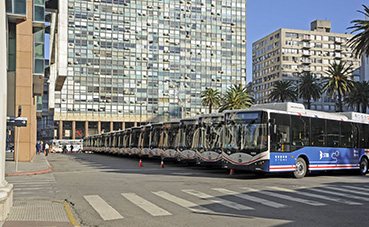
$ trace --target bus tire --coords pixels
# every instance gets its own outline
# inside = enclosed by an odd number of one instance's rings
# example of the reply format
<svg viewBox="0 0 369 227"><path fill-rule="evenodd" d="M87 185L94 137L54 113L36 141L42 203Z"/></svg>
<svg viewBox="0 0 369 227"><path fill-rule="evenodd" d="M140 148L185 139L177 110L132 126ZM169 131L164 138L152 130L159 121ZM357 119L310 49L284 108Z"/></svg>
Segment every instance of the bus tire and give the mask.
<svg viewBox="0 0 369 227"><path fill-rule="evenodd" d="M360 174L364 176L365 176L368 171L368 164L369 166L368 161L366 158L362 158L360 162Z"/></svg>
<svg viewBox="0 0 369 227"><path fill-rule="evenodd" d="M296 166L295 171L293 173L294 177L298 179L300 179L304 177L306 175L307 171L307 166L306 162L303 158L299 157L300 158L297 158L295 166Z"/></svg>

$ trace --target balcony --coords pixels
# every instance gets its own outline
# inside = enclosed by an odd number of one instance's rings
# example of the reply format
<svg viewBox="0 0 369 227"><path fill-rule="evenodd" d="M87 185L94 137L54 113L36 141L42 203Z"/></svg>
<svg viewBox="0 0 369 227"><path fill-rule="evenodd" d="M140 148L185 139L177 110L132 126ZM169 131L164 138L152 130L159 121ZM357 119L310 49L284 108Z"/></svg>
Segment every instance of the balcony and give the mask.
<svg viewBox="0 0 369 227"><path fill-rule="evenodd" d="M16 22L23 21L27 19L27 0L6 0L6 11L8 18L8 20L12 22Z"/></svg>

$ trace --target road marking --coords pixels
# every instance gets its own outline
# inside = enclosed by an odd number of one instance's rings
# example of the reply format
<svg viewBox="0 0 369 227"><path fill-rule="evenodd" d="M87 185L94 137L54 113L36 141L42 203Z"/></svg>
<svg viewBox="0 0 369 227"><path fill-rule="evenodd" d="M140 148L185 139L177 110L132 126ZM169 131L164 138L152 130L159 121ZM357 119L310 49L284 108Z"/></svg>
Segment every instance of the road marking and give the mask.
<svg viewBox="0 0 369 227"><path fill-rule="evenodd" d="M349 205L364 205L361 203L350 201L343 199L326 196L322 195L314 194L311 193L294 190L284 188L276 187L267 187L275 190L282 191L292 193L294 193L300 195L317 198L326 200L335 202L342 203Z"/></svg>
<svg viewBox="0 0 369 227"><path fill-rule="evenodd" d="M349 186L343 185L345 186L341 186L343 187L351 189L364 191L369 192L369 189L365 188L357 187L353 186Z"/></svg>
<svg viewBox="0 0 369 227"><path fill-rule="evenodd" d="M290 196L273 192L268 191L264 191L252 189L247 187L243 187L242 189L245 189L250 191L251 192L255 192L273 197L275 197L283 199L301 203L314 206L325 206L326 204L310 200L302 199L301 198L297 198Z"/></svg>
<svg viewBox="0 0 369 227"><path fill-rule="evenodd" d="M139 196L134 193L121 193L121 195L130 201L144 210L153 216L163 216L172 215L172 214L165 210L146 200Z"/></svg>
<svg viewBox="0 0 369 227"><path fill-rule="evenodd" d="M191 202L175 196L163 191L159 191L157 192L151 192L154 194L167 200L177 204L178 205L188 209L193 212L200 213L213 213L212 211L208 209Z"/></svg>
<svg viewBox="0 0 369 227"><path fill-rule="evenodd" d="M323 187L326 188L339 191L345 192L349 191L346 189L336 188L334 187L327 186ZM348 192L361 195L367 196L369 194L366 192L350 191Z"/></svg>
<svg viewBox="0 0 369 227"><path fill-rule="evenodd" d="M305 188L308 190L314 191L322 193L324 193L332 195L344 197L348 198L361 200L365 201L369 201L369 198L364 197L360 196L357 196L349 194L336 192L328 190L328 191L326 190L314 188Z"/></svg>
<svg viewBox="0 0 369 227"><path fill-rule="evenodd" d="M103 200L100 196L96 195L87 195L89 196L84 196L84 197L87 201L95 210L101 217L104 220L110 220L123 219L123 217L113 208Z"/></svg>
<svg viewBox="0 0 369 227"><path fill-rule="evenodd" d="M227 195L231 195L239 198L251 201L275 208L282 208L287 207L286 205L279 203L278 203L264 199L240 193L225 189L219 188L213 188L213 190L215 190Z"/></svg>
<svg viewBox="0 0 369 227"><path fill-rule="evenodd" d="M28 191L37 190L41 190L39 191L48 189L50 190L54 188L52 187L39 187L35 188L27 187L14 187L14 189L12 190L17 191L23 191L28 190L26 191L30 190Z"/></svg>
<svg viewBox="0 0 369 227"><path fill-rule="evenodd" d="M246 206L233 202L223 199L219 198L203 193L202 192L190 189L186 190L181 190L184 192L197 197L210 201L214 203L218 203L225 206L238 210L253 210L255 209L247 206Z"/></svg>

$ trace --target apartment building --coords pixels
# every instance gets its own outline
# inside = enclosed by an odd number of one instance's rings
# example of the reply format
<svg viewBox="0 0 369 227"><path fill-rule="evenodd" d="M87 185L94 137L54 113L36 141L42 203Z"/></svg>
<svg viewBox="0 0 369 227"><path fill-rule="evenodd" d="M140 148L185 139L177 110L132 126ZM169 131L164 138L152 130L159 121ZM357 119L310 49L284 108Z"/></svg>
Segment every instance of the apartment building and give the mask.
<svg viewBox="0 0 369 227"><path fill-rule="evenodd" d="M353 66L354 69L360 67L361 63L360 59L354 58L349 47L347 45L347 41L353 36L349 34L331 33L331 21L317 20L311 23L311 31L282 28L272 33L253 43L252 48L252 74L253 90L256 103L265 103L269 102L268 97L274 83L281 80L288 80L297 81L302 73L309 72L317 78L321 78L327 76L326 72L331 62L338 61L344 61ZM324 95L320 100L312 104L312 109L328 111L336 111L335 101Z"/></svg>
<svg viewBox="0 0 369 227"><path fill-rule="evenodd" d="M231 84L246 84L246 0L148 0L144 1L128 0L60 0L58 13L51 23L51 28L56 20L58 36L54 37L53 42L59 44L54 56L59 65L55 68L50 60L50 74L52 78L56 71L66 79L61 89L49 94L49 105L53 111L57 138L62 139L76 139L103 131L110 131L141 124L141 122L155 122L175 118L195 116L206 112L207 108L202 106L200 94L207 86L224 92ZM50 88L58 88L56 81L50 79Z"/></svg>

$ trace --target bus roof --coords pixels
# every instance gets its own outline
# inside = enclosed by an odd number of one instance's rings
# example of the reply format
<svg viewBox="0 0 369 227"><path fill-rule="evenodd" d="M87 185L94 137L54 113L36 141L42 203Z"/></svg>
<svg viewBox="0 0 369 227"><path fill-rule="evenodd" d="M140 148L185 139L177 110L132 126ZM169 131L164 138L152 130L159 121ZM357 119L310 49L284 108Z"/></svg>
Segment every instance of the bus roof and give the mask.
<svg viewBox="0 0 369 227"><path fill-rule="evenodd" d="M319 111L306 109L304 105L300 103L286 102L282 103L276 103L258 104L254 105L249 108L249 110L263 110L267 109L277 111L285 111L285 112L301 114L319 118L335 119L342 120L350 120L369 123L369 115L355 112L345 112L335 113Z"/></svg>

